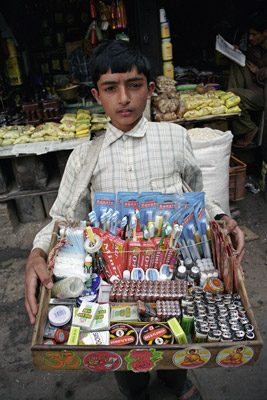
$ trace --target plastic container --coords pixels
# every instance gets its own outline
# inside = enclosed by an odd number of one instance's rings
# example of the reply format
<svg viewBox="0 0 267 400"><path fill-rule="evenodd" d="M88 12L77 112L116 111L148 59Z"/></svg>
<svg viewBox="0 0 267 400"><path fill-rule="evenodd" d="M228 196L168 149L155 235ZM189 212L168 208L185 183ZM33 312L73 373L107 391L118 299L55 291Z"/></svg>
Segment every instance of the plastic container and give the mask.
<svg viewBox="0 0 267 400"><path fill-rule="evenodd" d="M171 37L170 36L169 24L166 22L162 23L161 24L161 37L162 39L167 38Z"/></svg>
<svg viewBox="0 0 267 400"><path fill-rule="evenodd" d="M162 57L163 61L168 61L172 60L173 56L172 48L172 44L170 38L167 38L162 40Z"/></svg>
<svg viewBox="0 0 267 400"><path fill-rule="evenodd" d="M163 75L172 79L174 79L174 67L172 61L166 61L168 62L163 62Z"/></svg>

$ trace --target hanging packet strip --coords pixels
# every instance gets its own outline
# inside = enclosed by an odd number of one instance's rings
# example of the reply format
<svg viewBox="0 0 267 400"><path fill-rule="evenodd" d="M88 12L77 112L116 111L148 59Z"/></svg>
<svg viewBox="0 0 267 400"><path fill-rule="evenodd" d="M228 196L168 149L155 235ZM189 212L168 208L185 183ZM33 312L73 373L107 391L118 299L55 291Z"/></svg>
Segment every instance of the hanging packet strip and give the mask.
<svg viewBox="0 0 267 400"><path fill-rule="evenodd" d="M100 223L101 216L109 210L112 209L113 213L115 211L116 203L116 193L108 192L95 192L94 197L94 210L96 214L98 222Z"/></svg>

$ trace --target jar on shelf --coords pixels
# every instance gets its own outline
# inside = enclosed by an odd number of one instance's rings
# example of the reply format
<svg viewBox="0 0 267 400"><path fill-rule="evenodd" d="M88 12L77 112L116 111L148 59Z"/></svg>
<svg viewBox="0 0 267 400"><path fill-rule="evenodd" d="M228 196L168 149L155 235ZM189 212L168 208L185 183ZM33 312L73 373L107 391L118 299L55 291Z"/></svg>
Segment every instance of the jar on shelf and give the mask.
<svg viewBox="0 0 267 400"><path fill-rule="evenodd" d="M173 57L172 48L172 44L170 38L167 38L162 40L162 57L163 61L171 61Z"/></svg>

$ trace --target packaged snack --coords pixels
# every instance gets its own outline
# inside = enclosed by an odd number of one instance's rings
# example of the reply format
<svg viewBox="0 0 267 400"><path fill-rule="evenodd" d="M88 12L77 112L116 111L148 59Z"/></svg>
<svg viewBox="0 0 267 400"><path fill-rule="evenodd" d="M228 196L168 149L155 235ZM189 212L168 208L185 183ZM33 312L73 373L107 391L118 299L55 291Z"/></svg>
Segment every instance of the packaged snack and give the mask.
<svg viewBox="0 0 267 400"><path fill-rule="evenodd" d="M241 100L239 96L232 96L228 98L225 101L226 108L227 107L229 108L235 106L239 104Z"/></svg>
<svg viewBox="0 0 267 400"><path fill-rule="evenodd" d="M222 106L216 107L215 106L211 112L212 115L223 114L225 113L226 108L223 104Z"/></svg>
<svg viewBox="0 0 267 400"><path fill-rule="evenodd" d="M235 106L227 108L226 106L225 113L229 114L228 113L230 114L231 113L238 113L242 111L240 107L237 105Z"/></svg>

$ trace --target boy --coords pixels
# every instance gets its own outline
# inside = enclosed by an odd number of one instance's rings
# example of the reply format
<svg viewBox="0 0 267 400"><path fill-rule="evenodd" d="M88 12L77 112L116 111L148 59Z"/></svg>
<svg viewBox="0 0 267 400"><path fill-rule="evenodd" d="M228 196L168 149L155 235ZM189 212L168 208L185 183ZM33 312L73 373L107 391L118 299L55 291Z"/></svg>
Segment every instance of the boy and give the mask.
<svg viewBox="0 0 267 400"><path fill-rule="evenodd" d="M89 195L93 204L94 191L160 191L168 193L181 193L183 189L183 180L195 191L202 191L202 178L186 130L180 126L173 124L148 122L143 115L147 99L151 97L155 87L154 83L150 79L150 68L148 60L130 42L120 41L103 41L94 51L91 61L91 70L94 86L92 94L111 119L107 129L97 161L91 173L86 174L86 168L92 167L94 154L89 152L93 142L78 147L73 151L66 166L56 201L50 212L53 221L36 236L33 249L27 261L25 284L25 303L31 323L34 324L37 311L37 305L35 296L38 279L49 289L54 285L46 270L46 259L54 223L55 221L73 219L78 221L86 219L89 209ZM129 399L146 399L149 374L132 374L128 372L116 372L116 377L121 391L127 395ZM244 236L234 220L225 215L217 203L207 201L207 210L211 218L224 218L228 232L233 232L237 245L237 252L241 260L244 252ZM159 371L160 378L180 396L186 376L185 369L184 370Z"/></svg>

